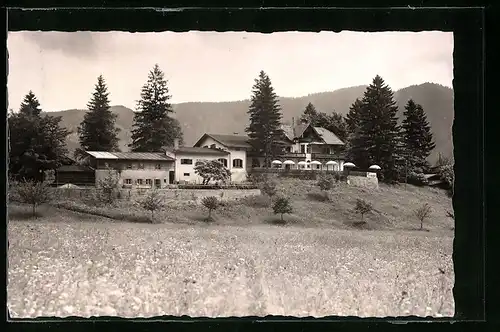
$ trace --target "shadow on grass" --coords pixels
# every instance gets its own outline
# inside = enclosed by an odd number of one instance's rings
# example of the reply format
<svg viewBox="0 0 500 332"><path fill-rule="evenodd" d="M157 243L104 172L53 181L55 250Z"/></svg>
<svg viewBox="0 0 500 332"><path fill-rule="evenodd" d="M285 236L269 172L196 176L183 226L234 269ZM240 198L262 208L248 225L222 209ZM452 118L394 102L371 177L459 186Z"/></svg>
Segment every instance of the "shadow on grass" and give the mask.
<svg viewBox="0 0 500 332"><path fill-rule="evenodd" d="M351 222L346 222L346 226L347 225L353 228L361 230L371 230L375 229L375 228L365 221L349 221Z"/></svg>
<svg viewBox="0 0 500 332"><path fill-rule="evenodd" d="M63 204L58 204L58 207L64 209L71 211L97 216L108 218L114 220L127 222L140 223L152 224L157 222L153 222L149 216L143 215L128 214L120 212L114 211L111 209L106 210L102 210L94 208L81 205Z"/></svg>
<svg viewBox="0 0 500 332"><path fill-rule="evenodd" d="M41 211L37 211L34 216L30 207L23 208L19 207L9 207L8 211L8 215L9 219L18 220L32 220L44 217L44 215Z"/></svg>
<svg viewBox="0 0 500 332"><path fill-rule="evenodd" d="M320 202L328 202L330 201L329 197L325 196L325 194L324 193L320 193L312 192L313 193L308 193L306 194L308 199Z"/></svg>
<svg viewBox="0 0 500 332"><path fill-rule="evenodd" d="M197 215L190 216L192 220L206 224L213 224L217 223L217 217L213 216L209 217L206 215L201 215L197 214Z"/></svg>

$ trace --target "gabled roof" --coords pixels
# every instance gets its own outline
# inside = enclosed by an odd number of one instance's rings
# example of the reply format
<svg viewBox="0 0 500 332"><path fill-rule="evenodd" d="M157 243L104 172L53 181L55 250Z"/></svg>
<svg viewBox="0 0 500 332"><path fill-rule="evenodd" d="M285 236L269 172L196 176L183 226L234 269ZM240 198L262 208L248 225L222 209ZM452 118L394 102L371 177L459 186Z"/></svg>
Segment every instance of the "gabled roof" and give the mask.
<svg viewBox="0 0 500 332"><path fill-rule="evenodd" d="M221 156L225 156L229 154L229 152L218 149L209 148L197 147L178 147L180 148L174 150L173 152L176 153L193 154L210 155Z"/></svg>
<svg viewBox="0 0 500 332"><path fill-rule="evenodd" d="M174 159L168 156L164 153L158 152L113 152L91 151L87 151L87 155L88 154L97 159L110 160L139 160L162 161L174 161Z"/></svg>
<svg viewBox="0 0 500 332"><path fill-rule="evenodd" d="M306 130L311 125L306 123L306 124L302 123L295 126L295 127L288 125L282 125L282 129L286 137L291 141L298 138L303 135ZM311 126L316 133L322 138L325 144L340 145L345 145L335 134L328 130L324 128L320 127L315 127Z"/></svg>
<svg viewBox="0 0 500 332"><path fill-rule="evenodd" d="M194 146L198 148L202 141L208 137L209 137L223 145L229 148L249 148L252 146L248 143L249 137L245 135L238 135L216 134L212 134L206 133L196 142Z"/></svg>
<svg viewBox="0 0 500 332"><path fill-rule="evenodd" d="M324 128L320 127L313 127L314 129L318 134L324 141L326 144L337 145L344 145L344 142L339 139L334 133Z"/></svg>

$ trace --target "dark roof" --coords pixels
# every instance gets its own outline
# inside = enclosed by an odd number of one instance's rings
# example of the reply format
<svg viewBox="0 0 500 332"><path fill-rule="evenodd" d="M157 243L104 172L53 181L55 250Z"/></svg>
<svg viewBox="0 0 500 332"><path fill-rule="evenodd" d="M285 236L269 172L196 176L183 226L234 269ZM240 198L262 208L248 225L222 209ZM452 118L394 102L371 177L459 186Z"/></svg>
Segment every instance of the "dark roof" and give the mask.
<svg viewBox="0 0 500 332"><path fill-rule="evenodd" d="M200 145L201 141L207 137L209 137L229 148L249 148L252 146L248 143L249 137L245 135L240 135L218 134L212 134L206 133L196 142L194 146L197 147Z"/></svg>
<svg viewBox="0 0 500 332"><path fill-rule="evenodd" d="M288 125L282 125L282 129L286 137L291 141L300 137L311 124L303 123L294 126ZM344 143L332 132L324 128L320 127L312 127L319 136L324 140L325 144L338 145L344 145Z"/></svg>
<svg viewBox="0 0 500 332"><path fill-rule="evenodd" d="M57 172L93 172L93 169L89 167L85 166L77 165L63 165L57 169Z"/></svg>
<svg viewBox="0 0 500 332"><path fill-rule="evenodd" d="M97 159L110 160L139 160L162 161L174 161L174 159L168 156L164 153L158 152L109 152L91 151L87 151L87 155L88 154Z"/></svg>
<svg viewBox="0 0 500 332"><path fill-rule="evenodd" d="M344 145L344 142L339 139L334 133L324 128L320 127L313 127L314 129L318 134L324 141L326 144L337 145Z"/></svg>
<svg viewBox="0 0 500 332"><path fill-rule="evenodd" d="M175 153L195 154L216 155L224 156L229 154L229 152L218 149L209 148L197 147L178 147L180 148L174 150Z"/></svg>

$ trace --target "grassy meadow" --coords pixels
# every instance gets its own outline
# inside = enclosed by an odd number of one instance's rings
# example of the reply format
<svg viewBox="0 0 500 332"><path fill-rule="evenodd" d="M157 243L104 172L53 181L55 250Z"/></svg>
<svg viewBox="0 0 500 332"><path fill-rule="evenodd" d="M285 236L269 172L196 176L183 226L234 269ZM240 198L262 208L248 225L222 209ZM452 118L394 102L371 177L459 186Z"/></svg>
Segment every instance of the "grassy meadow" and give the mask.
<svg viewBox="0 0 500 332"><path fill-rule="evenodd" d="M220 316L277 315L302 316L392 316L407 315L430 316L452 316L454 312L452 247L453 237L453 221L445 213L451 210L451 199L443 192L428 188L382 186L376 191L340 185L331 191L329 201L324 201L314 181L287 180L280 183L280 191L291 199L294 212L285 216L286 225L276 225L267 197L248 198L225 204L214 212L215 223L204 223L207 210L193 202L171 203L155 217L160 223L147 223L148 214L124 199L112 207L90 207L81 202L61 201L59 206L41 206L38 219L31 219L29 207L11 204L9 208L8 241L8 305L11 317L60 316L97 316L148 317L160 315ZM361 229L352 225L361 217L352 211L356 197L372 202L374 210L366 215L367 224ZM424 203L431 204L432 212L423 232L418 230L419 224L412 212Z"/></svg>

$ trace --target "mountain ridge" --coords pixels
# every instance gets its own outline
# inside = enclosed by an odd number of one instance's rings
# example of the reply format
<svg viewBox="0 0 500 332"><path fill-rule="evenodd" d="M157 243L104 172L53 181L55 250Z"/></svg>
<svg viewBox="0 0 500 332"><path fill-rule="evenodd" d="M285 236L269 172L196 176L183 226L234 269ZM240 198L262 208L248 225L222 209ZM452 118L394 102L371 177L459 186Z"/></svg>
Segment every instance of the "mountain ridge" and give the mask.
<svg viewBox="0 0 500 332"><path fill-rule="evenodd" d="M191 145L206 132L225 134L243 133L248 121L248 116L247 112L250 99L235 101L207 102L188 102L172 104L174 111L174 117L178 119L183 129L185 144ZM427 83L409 86L393 92L399 109L398 115L401 121L405 103L411 98L423 106L432 129L436 146L430 158L431 162L435 160L439 152L447 156L452 156L453 147L452 142L453 104L453 89L439 84ZM332 91L314 93L299 97L279 97L284 123L291 123L292 118L298 119L309 102L313 103L319 111L328 113L335 111L346 116L350 106L356 98L362 97L367 85L356 86L343 88ZM133 121L134 111L122 105L115 105L110 108L117 116L116 127L120 129L119 137L121 151L128 151L127 145L131 139L131 130ZM68 148L71 154L78 145L77 127L83 119L86 110L71 109L62 111L50 112L52 116L61 116L63 125L72 132L67 139Z"/></svg>

